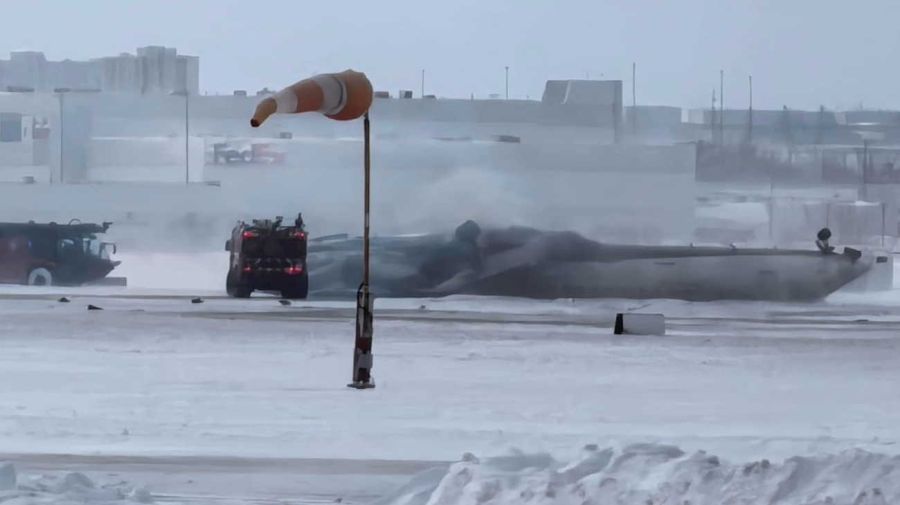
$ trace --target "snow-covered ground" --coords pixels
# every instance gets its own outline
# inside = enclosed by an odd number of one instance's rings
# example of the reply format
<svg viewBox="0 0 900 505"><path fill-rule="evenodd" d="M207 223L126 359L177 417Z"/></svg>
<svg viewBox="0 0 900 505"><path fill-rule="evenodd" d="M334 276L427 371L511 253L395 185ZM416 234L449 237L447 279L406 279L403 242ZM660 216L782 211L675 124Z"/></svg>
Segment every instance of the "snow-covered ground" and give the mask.
<svg viewBox="0 0 900 505"><path fill-rule="evenodd" d="M850 449L836 455L809 457L794 457L780 463L765 459L739 464L730 463L703 451L688 454L673 445L635 444L619 450L588 445L579 457L568 463L559 463L547 454L513 454L481 460L470 454L446 470L436 469L419 474L403 487L378 501L378 505L485 504L592 504L629 505L633 504L712 505L732 504L805 505L886 505L900 502L900 458Z"/></svg>
<svg viewBox="0 0 900 505"><path fill-rule="evenodd" d="M816 457L856 449L885 454L859 464L885 465L900 449L900 292L834 295L824 303L795 305L739 302L693 303L660 300L538 301L461 297L438 300L378 300L376 305L374 391L349 390L353 336L353 308L341 302L301 302L285 307L269 296L237 301L221 297L211 275L194 289L162 290L148 282L144 287L71 289L0 287L0 461L12 461L24 472L82 471L97 482L119 479L140 483L167 500L226 495L238 500L296 498L360 502L385 494L417 472L438 464L430 482L457 474L472 461L446 469L468 451L483 457L508 453L512 447L529 454L549 453L557 461L580 460L585 443L610 448L618 458L632 444L674 444L688 455L660 465L653 475L616 476L621 486L641 488L672 479L683 466L701 465L689 456L700 449L736 464L768 458L778 469L785 457ZM613 336L611 328L616 311L663 312L669 320L665 337ZM472 469L474 484L495 478L481 465ZM527 471L542 478L562 468L555 463ZM501 485L503 492L522 492L527 484ZM190 303L195 293L205 296L204 304ZM86 311L87 304L103 307L103 311ZM57 302L61 292L72 301Z"/></svg>
<svg viewBox="0 0 900 505"><path fill-rule="evenodd" d="M55 505L74 504L130 504L151 503L155 500L146 488L136 486L121 480L98 484L82 473L78 472L71 472L52 474L21 475L12 463L1 463L0 468L0 502L10 505L28 505L51 504Z"/></svg>

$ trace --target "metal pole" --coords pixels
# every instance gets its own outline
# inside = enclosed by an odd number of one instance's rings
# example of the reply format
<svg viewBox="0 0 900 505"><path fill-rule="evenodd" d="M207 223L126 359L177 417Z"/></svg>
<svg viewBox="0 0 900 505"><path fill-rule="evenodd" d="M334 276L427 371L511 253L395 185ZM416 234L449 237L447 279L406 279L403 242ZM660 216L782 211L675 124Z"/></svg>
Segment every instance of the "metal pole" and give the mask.
<svg viewBox="0 0 900 505"><path fill-rule="evenodd" d="M189 93L185 91L184 101L185 109L185 184L188 185L189 183Z"/></svg>
<svg viewBox="0 0 900 505"><path fill-rule="evenodd" d="M748 143L752 144L753 140L753 86L752 75L749 76L749 110L748 133Z"/></svg>
<svg viewBox="0 0 900 505"><path fill-rule="evenodd" d="M867 191L868 161L869 157L868 148L869 141L866 139L864 139L862 166L860 178L861 186L859 193L859 198L864 201L868 199Z"/></svg>
<svg viewBox="0 0 900 505"><path fill-rule="evenodd" d="M720 142L724 145L725 141L724 134L724 124L725 120L724 111L724 70L720 70L720 92L719 96L720 104Z"/></svg>
<svg viewBox="0 0 900 505"><path fill-rule="evenodd" d="M358 389L367 389L376 387L371 379L372 357L373 319L373 305L374 297L369 290L369 260L370 254L369 245L370 223L370 124L368 112L364 116L364 224L363 247L363 279L357 293L356 330L353 364L353 381L347 386Z"/></svg>
<svg viewBox="0 0 900 505"><path fill-rule="evenodd" d="M509 98L509 66L505 66L505 99L508 100Z"/></svg>
<svg viewBox="0 0 900 505"><path fill-rule="evenodd" d="M59 118L60 152L59 164L60 168L60 183L64 183L63 173L64 175L64 116L63 93L59 92L59 101L60 105ZM52 175L52 170L50 170L50 183L52 184L53 180Z"/></svg>
<svg viewBox="0 0 900 505"><path fill-rule="evenodd" d="M775 245L774 234L774 214L775 210L774 191L774 175L770 166L769 171L770 182L769 195L769 220L768 224L770 244L771 243L773 247Z"/></svg>
<svg viewBox="0 0 900 505"><path fill-rule="evenodd" d="M369 242L370 232L370 133L370 122L368 112L364 116L364 242L364 271L363 284L369 286L370 246Z"/></svg>
<svg viewBox="0 0 900 505"><path fill-rule="evenodd" d="M633 135L637 135L637 121L636 98L636 62L633 62L632 75L632 115L631 113L632 131Z"/></svg>
<svg viewBox="0 0 900 505"><path fill-rule="evenodd" d="M769 208L769 215L768 230L770 242L773 246L774 244L774 197L772 193L772 184L770 179L770 185Z"/></svg>

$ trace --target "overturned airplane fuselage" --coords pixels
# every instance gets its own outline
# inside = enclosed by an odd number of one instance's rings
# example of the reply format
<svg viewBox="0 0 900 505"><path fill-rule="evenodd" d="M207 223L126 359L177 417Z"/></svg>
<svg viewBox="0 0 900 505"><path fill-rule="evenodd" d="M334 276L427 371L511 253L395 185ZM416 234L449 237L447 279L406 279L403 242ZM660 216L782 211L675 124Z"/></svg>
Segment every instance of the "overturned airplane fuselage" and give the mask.
<svg viewBox="0 0 900 505"><path fill-rule="evenodd" d="M481 230L472 222L469 231L449 238L439 235L375 239L372 244L372 283L374 292L381 297L430 297L457 294L493 295L545 299L570 298L668 298L699 301L727 299L744 300L809 301L823 298L867 272L872 264L871 256L849 248L840 253L831 252L721 247L607 245L590 240L571 232L546 232L525 228ZM361 278L360 243L358 239L310 243L310 285L313 296L353 296Z"/></svg>

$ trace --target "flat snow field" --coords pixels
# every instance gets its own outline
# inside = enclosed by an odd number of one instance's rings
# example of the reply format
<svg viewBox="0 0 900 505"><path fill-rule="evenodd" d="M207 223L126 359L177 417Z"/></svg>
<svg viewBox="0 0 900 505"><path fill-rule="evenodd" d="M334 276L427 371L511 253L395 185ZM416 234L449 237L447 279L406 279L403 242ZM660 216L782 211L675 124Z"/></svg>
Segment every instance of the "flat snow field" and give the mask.
<svg viewBox="0 0 900 505"><path fill-rule="evenodd" d="M272 296L233 301L213 292L170 292L123 288L46 289L3 286L0 297L0 461L12 461L20 475L82 470L95 482L124 480L146 485L157 501L246 502L364 502L384 495L422 470L459 460L466 451L481 457L507 454L511 448L572 460L587 443L620 449L634 443L676 445L688 454L701 449L733 462L835 454L853 447L891 456L900 449L900 291L868 295L837 294L818 304L696 303L663 300L541 301L459 297L436 300L380 300L376 303L374 390L348 390L354 331L352 305L342 302L301 301L284 307ZM668 335L661 337L614 336L611 328L616 311L664 312ZM204 296L204 303L190 303L195 295Z"/></svg>

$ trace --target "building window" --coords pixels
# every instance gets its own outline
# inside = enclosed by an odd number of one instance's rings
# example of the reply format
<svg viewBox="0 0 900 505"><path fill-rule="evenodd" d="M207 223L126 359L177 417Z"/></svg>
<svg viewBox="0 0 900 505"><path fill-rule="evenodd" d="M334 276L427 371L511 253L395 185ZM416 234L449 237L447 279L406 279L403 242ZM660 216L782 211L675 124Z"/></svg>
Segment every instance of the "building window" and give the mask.
<svg viewBox="0 0 900 505"><path fill-rule="evenodd" d="M0 113L0 142L22 142L22 118L21 114L9 113Z"/></svg>

